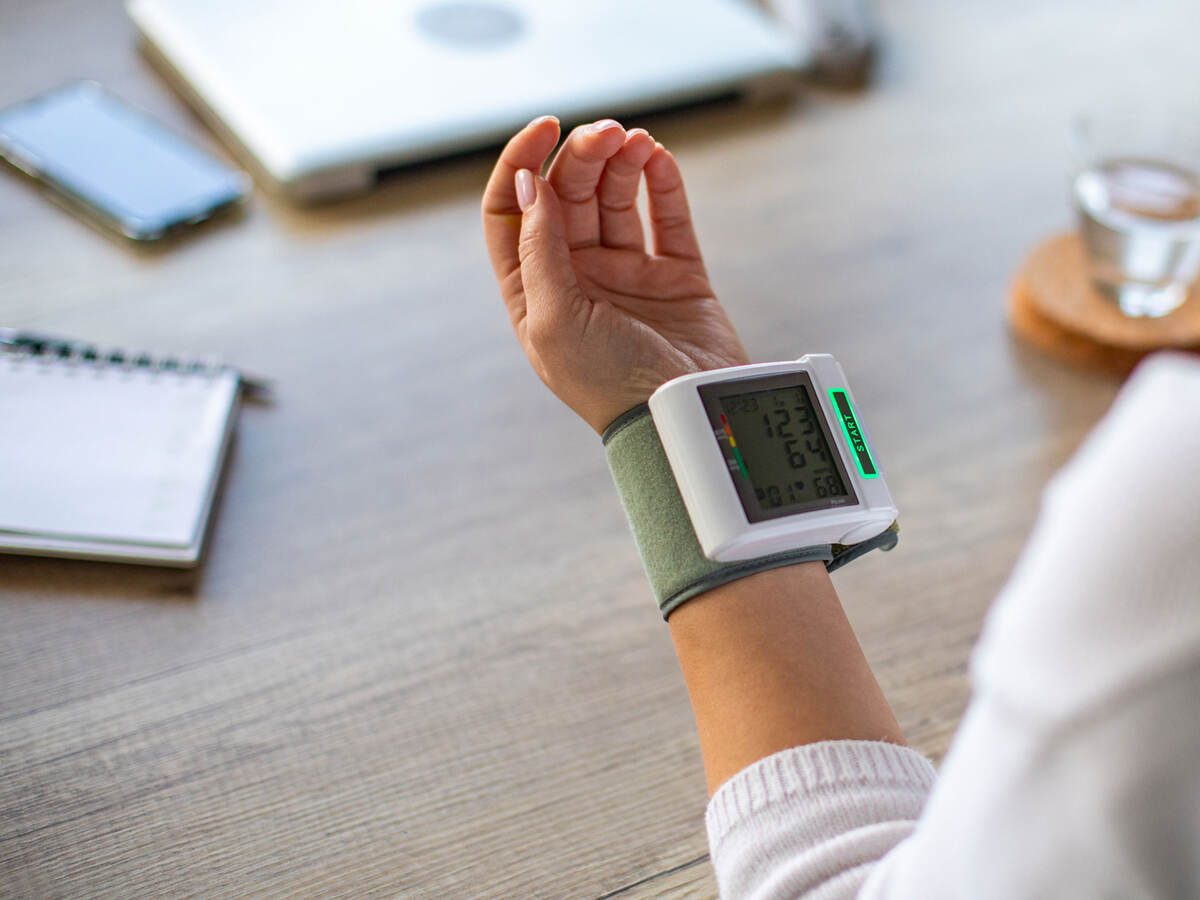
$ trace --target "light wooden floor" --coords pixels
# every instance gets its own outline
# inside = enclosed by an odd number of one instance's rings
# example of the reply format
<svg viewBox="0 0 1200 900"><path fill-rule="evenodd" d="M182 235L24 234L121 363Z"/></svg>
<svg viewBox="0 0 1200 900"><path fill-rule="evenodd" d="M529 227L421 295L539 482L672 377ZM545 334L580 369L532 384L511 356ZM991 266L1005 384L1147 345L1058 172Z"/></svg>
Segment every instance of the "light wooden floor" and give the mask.
<svg viewBox="0 0 1200 900"><path fill-rule="evenodd" d="M511 337L483 252L477 208L491 153L409 171L360 200L300 211L258 194L245 221L211 229L165 254L137 255L88 230L14 178L0 178L0 322L131 346L212 352L278 380L278 403L244 410L206 565L199 573L0 557L0 894L5 896L394 895L409 897L709 897L715 894L703 829L704 786L689 708L667 635L649 595L595 436L542 388ZM1129 91L1138 78L1189 72L1199 23L1194 4L888 2L880 83L862 95L811 94L798 103L761 109L721 104L638 120L681 158L713 279L755 360L830 350L846 365L902 510L903 540L896 553L864 559L834 580L910 741L937 760L944 754L967 698L966 661L984 615L1033 524L1040 489L1110 402L1116 383L1049 363L1008 338L1001 309L1008 278L1025 249L1068 223L1066 128L1071 113ZM0 0L0 104L17 100L73 76L90 75L215 149L216 144L139 57L117 0Z"/></svg>

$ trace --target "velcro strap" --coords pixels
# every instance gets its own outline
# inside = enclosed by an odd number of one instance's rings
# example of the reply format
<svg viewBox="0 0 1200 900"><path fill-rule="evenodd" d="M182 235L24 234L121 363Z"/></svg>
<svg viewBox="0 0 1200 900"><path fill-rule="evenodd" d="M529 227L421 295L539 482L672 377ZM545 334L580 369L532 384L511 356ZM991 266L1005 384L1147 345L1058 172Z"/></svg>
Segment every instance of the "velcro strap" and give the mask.
<svg viewBox="0 0 1200 900"><path fill-rule="evenodd" d="M898 522L876 537L855 545L816 545L752 559L726 563L711 561L702 552L647 405L643 404L626 412L606 429L603 438L608 462L648 577L664 619L681 604L702 592L754 573L786 565L819 560L831 571L876 548L891 549L898 541Z"/></svg>

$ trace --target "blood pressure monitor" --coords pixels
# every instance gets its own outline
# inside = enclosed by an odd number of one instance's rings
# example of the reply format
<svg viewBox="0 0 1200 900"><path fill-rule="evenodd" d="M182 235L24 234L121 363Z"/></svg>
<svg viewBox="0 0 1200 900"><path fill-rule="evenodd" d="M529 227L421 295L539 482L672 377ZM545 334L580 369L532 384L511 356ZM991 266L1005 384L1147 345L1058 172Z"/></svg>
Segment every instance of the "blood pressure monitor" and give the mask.
<svg viewBox="0 0 1200 900"><path fill-rule="evenodd" d="M650 413L701 548L709 560L729 563L816 545L853 545L877 536L896 520L898 512L882 473L842 369L830 354L809 354L795 361L742 366L682 376L663 385L649 398Z"/></svg>

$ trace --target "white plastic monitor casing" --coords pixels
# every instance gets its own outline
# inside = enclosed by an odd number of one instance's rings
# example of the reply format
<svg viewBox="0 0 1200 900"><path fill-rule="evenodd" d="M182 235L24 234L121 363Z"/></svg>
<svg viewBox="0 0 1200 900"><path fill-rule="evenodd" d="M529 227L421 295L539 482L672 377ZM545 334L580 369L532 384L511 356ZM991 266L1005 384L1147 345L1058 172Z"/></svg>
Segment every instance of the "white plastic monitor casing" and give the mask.
<svg viewBox="0 0 1200 900"><path fill-rule="evenodd" d="M840 365L830 354L809 354L795 361L747 365L682 376L664 384L649 398L650 411L701 547L708 558L722 562L742 560L820 544L854 544L878 535L896 519L898 512L858 408ZM807 372L815 390L814 400L825 417L834 446L858 502L830 509L809 511L750 523L734 486L726 460L698 390L699 386L795 372ZM879 476L863 478L847 440L840 416L832 405L830 390L845 390Z"/></svg>

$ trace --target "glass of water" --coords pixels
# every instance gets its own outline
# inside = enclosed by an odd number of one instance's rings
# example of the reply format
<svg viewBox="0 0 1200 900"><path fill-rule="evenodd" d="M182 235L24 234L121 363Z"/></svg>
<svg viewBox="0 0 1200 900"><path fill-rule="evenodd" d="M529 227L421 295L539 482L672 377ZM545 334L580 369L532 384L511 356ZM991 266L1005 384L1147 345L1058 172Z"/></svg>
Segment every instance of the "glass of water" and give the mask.
<svg viewBox="0 0 1200 900"><path fill-rule="evenodd" d="M1200 127L1182 114L1148 108L1119 115L1087 115L1077 118L1073 131L1075 158L1073 193L1093 285L1130 317L1156 317L1166 315L1184 302L1200 271Z"/></svg>

